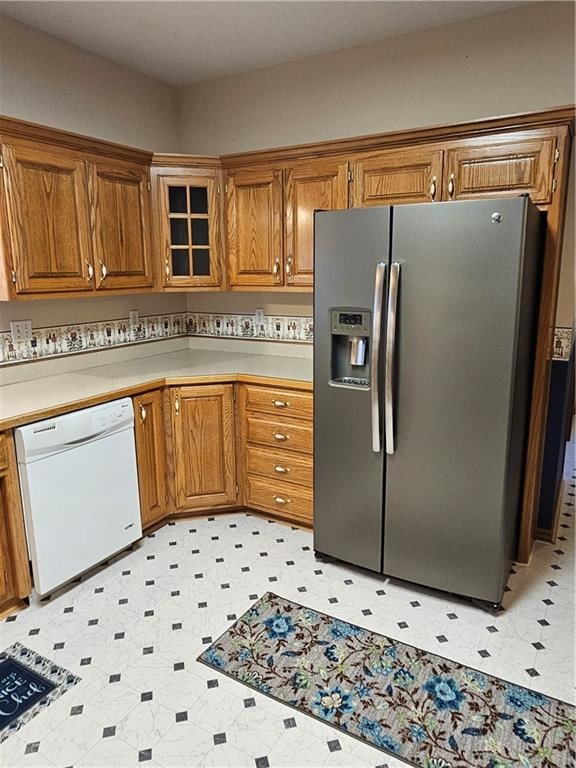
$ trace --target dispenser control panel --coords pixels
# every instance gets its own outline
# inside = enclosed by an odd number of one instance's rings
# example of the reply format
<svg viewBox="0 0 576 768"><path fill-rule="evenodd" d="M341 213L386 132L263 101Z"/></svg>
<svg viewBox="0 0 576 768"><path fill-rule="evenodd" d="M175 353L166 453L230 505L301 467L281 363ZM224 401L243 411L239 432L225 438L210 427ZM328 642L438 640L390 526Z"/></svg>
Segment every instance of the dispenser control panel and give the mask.
<svg viewBox="0 0 576 768"><path fill-rule="evenodd" d="M366 337L370 336L370 312L363 310L341 309L336 308L331 310L331 333L335 334L351 336Z"/></svg>

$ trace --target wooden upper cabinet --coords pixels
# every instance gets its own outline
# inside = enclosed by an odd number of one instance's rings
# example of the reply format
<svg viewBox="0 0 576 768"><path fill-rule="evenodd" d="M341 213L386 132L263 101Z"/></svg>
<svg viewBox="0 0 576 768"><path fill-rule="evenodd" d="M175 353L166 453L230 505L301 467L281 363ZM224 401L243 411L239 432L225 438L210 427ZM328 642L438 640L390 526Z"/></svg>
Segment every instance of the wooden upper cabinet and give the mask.
<svg viewBox="0 0 576 768"><path fill-rule="evenodd" d="M76 153L45 146L9 145L4 144L2 148L4 182L10 247L15 275L16 294L76 291L91 291L93 287L92 277L93 271L89 227L86 166L84 160Z"/></svg>
<svg viewBox="0 0 576 768"><path fill-rule="evenodd" d="M90 164L91 217L96 285L98 289L146 288L153 286L150 245L150 220L149 175L148 167L119 161L97 160Z"/></svg>
<svg viewBox="0 0 576 768"><path fill-rule="evenodd" d="M213 506L228 506L237 502L234 430L233 388L229 385L198 385L172 389L173 432L176 492L176 504L179 509L205 508Z"/></svg>
<svg viewBox="0 0 576 768"><path fill-rule="evenodd" d="M144 528L164 517L167 503L165 431L162 390L155 390L137 396L133 399L135 419L135 437L137 457L142 527Z"/></svg>
<svg viewBox="0 0 576 768"><path fill-rule="evenodd" d="M477 197L488 197L515 196L525 193L537 204L548 204L552 200L555 156L557 139L553 131L533 132L524 138L519 134L501 134L489 139L472 139L457 146L447 149L444 168L444 199L462 200Z"/></svg>
<svg viewBox="0 0 576 768"><path fill-rule="evenodd" d="M229 282L231 286L274 286L282 283L283 264L282 241L282 170L264 168L257 170L241 170L230 173L227 178L227 231Z"/></svg>
<svg viewBox="0 0 576 768"><path fill-rule="evenodd" d="M424 147L406 149L394 149L356 158L353 163L352 207L361 207L426 202L437 200L441 198L443 150Z"/></svg>
<svg viewBox="0 0 576 768"><path fill-rule="evenodd" d="M220 181L217 170L206 169L199 173L181 170L179 175L159 172L156 178L156 209L163 280L166 287L181 288L201 288L220 287L222 282L220 216Z"/></svg>
<svg viewBox="0 0 576 768"><path fill-rule="evenodd" d="M320 161L311 162L284 171L284 214L285 218L284 259L285 284L297 286L313 286L314 226L314 210L334 210L348 207L348 162Z"/></svg>

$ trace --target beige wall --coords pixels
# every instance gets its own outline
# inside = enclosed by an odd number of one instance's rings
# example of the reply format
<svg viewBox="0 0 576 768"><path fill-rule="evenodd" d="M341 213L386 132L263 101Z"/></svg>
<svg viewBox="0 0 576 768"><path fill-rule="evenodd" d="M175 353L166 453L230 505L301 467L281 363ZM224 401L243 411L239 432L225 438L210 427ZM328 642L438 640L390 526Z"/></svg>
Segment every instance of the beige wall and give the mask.
<svg viewBox="0 0 576 768"><path fill-rule="evenodd" d="M116 142L157 151L176 151L177 89L134 72L0 14L0 114L11 116Z"/></svg>
<svg viewBox="0 0 576 768"><path fill-rule="evenodd" d="M312 294L292 294L264 292L236 293L227 292L225 293L191 293L187 295L187 310L193 312L204 312L244 314L253 314L256 308L262 308L266 316L273 316L278 315L311 316L313 313Z"/></svg>
<svg viewBox="0 0 576 768"><path fill-rule="evenodd" d="M574 102L574 4L549 2L523 6L506 12L395 38L378 43L317 56L253 72L188 86L180 91L179 150L187 152L224 153L307 142L474 119L562 105Z"/></svg>

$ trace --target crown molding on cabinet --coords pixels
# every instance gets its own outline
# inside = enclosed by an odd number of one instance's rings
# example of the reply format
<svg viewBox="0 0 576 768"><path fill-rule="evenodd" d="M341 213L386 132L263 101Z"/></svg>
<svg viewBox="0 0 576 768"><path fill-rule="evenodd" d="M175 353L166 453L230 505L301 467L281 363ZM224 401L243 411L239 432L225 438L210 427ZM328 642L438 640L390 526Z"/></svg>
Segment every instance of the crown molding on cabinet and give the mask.
<svg viewBox="0 0 576 768"><path fill-rule="evenodd" d="M134 163L145 165L151 165L152 152L106 141L99 139L37 124L6 116L0 115L0 143L9 143L10 139L15 139L52 144L56 144L60 147L88 154L123 160Z"/></svg>
<svg viewBox="0 0 576 768"><path fill-rule="evenodd" d="M221 160L223 168L230 169L260 163L270 164L340 155L349 155L354 153L440 141L451 141L483 136L500 130L511 132L549 126L568 125L573 135L576 112L576 105L568 105L548 110L514 114L464 122L438 125L420 128L325 141L314 143L222 155Z"/></svg>
<svg viewBox="0 0 576 768"><path fill-rule="evenodd" d="M172 167L179 168L190 168L195 169L204 168L221 169L221 160L220 156L199 155L193 155L170 153L154 153L152 160L152 166L168 168Z"/></svg>

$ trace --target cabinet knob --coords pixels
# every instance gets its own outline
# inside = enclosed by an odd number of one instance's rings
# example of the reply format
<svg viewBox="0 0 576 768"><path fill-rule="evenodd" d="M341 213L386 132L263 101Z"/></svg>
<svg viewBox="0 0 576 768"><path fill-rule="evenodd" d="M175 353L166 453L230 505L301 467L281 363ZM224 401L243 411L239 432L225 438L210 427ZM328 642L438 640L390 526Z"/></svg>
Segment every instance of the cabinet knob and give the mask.
<svg viewBox="0 0 576 768"><path fill-rule="evenodd" d="M143 424L146 420L147 414L146 410L143 405L139 403L138 406L139 406L141 423Z"/></svg>
<svg viewBox="0 0 576 768"><path fill-rule="evenodd" d="M433 175L430 186L429 191L430 196L433 201L435 200L437 191L437 177Z"/></svg>
<svg viewBox="0 0 576 768"><path fill-rule="evenodd" d="M280 441L285 441L289 439L289 435L288 435L281 433L277 432L272 434L275 440Z"/></svg>
<svg viewBox="0 0 576 768"><path fill-rule="evenodd" d="M165 260L165 271L166 277L170 277L170 264L168 256L167 256Z"/></svg>
<svg viewBox="0 0 576 768"><path fill-rule="evenodd" d="M177 396L175 400L175 411L176 415L178 415L180 411L180 406L179 397Z"/></svg>
<svg viewBox="0 0 576 768"><path fill-rule="evenodd" d="M290 402L278 399L273 399L272 402L273 406L279 408L285 408L289 407L291 403Z"/></svg>
<svg viewBox="0 0 576 768"><path fill-rule="evenodd" d="M100 268L101 274L101 281L103 282L107 276L107 269L105 264L99 259Z"/></svg>
<svg viewBox="0 0 576 768"><path fill-rule="evenodd" d="M292 258L290 255L287 260L285 268L286 274L289 278L292 274Z"/></svg>
<svg viewBox="0 0 576 768"><path fill-rule="evenodd" d="M274 496L273 498L275 503L283 505L291 503L291 499L280 496Z"/></svg>
<svg viewBox="0 0 576 768"><path fill-rule="evenodd" d="M278 259L277 258L274 262L272 270L274 277L278 279L279 278L280 270L280 263Z"/></svg>
<svg viewBox="0 0 576 768"><path fill-rule="evenodd" d="M455 174L451 174L448 184L448 195L451 200L454 198L455 186Z"/></svg>
<svg viewBox="0 0 576 768"><path fill-rule="evenodd" d="M91 263L86 261L87 272L87 276L86 278L88 282L92 281L94 275L94 271L93 267Z"/></svg>
<svg viewBox="0 0 576 768"><path fill-rule="evenodd" d="M277 473L282 474L288 473L291 471L290 468L285 467L281 465L275 465L273 470Z"/></svg>

